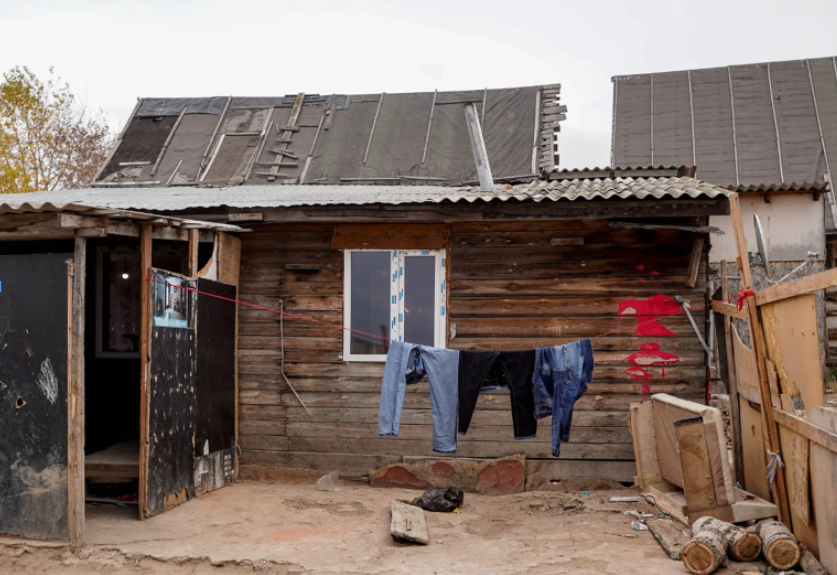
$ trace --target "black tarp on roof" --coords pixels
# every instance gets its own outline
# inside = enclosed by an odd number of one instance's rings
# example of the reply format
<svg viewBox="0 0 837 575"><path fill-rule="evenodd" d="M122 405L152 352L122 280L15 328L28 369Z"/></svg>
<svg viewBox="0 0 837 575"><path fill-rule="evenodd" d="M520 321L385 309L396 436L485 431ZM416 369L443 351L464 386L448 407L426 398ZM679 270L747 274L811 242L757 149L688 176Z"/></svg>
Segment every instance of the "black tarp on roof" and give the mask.
<svg viewBox="0 0 837 575"><path fill-rule="evenodd" d="M458 185L478 180L465 117L465 105L476 105L494 180L536 176L555 167L556 159L554 140L566 110L559 102L560 85L503 89L395 94L331 95L305 94L297 111L297 94L273 97L141 98L118 146L96 180L99 185L218 185L304 183L365 183L386 182ZM252 119L245 124L238 121L243 114ZM142 150L141 157L134 158L131 150ZM234 166L227 160L235 156Z"/></svg>

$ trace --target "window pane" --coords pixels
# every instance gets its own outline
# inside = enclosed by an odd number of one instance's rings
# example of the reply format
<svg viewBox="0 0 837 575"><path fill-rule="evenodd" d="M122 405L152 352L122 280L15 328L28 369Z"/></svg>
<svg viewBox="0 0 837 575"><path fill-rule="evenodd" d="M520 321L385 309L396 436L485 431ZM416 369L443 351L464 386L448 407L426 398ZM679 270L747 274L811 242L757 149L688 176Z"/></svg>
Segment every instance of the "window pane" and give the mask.
<svg viewBox="0 0 837 575"><path fill-rule="evenodd" d="M433 346L435 342L434 331L436 314L435 305L435 257L419 256L406 256L404 275L405 280L404 297L404 340L412 343Z"/></svg>
<svg viewBox="0 0 837 575"><path fill-rule="evenodd" d="M390 307L391 289L390 266L391 252L351 252L351 328L384 337L390 338ZM387 354L389 342L361 334L350 332L350 353L355 354Z"/></svg>

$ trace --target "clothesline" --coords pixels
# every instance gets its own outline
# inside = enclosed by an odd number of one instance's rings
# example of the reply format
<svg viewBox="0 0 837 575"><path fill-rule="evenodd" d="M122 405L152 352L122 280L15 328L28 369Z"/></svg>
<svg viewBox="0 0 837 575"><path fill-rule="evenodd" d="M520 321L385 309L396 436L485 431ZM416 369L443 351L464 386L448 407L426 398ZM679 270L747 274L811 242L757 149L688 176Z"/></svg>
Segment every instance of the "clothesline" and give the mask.
<svg viewBox="0 0 837 575"><path fill-rule="evenodd" d="M159 281L154 281L150 273L147 279L150 283L155 283L169 287L175 287L180 289L249 307L282 315L288 317L318 324L359 334L386 341L397 341L387 337L311 318L255 304L202 291L195 288L170 284ZM666 318L685 315L685 311L678 311L677 313L663 314L644 321L637 324L615 329L589 338L587 339L596 339L631 329ZM753 291L740 290L739 294L720 300L713 300L706 305L690 308L690 312L710 307L715 303L726 303L736 298L738 310L742 309L743 303L746 297L754 295Z"/></svg>

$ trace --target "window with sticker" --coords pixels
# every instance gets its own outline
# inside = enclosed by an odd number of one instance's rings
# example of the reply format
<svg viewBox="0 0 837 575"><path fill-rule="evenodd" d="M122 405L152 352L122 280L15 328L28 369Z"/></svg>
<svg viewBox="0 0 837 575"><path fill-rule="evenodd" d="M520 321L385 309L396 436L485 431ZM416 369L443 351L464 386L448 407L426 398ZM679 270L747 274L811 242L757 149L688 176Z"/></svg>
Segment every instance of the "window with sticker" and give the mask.
<svg viewBox="0 0 837 575"><path fill-rule="evenodd" d="M437 347L445 347L446 304L445 257L444 251L392 250L345 250L345 279L344 326L354 331L344 331L344 361L384 361L389 348L389 340L405 341Z"/></svg>

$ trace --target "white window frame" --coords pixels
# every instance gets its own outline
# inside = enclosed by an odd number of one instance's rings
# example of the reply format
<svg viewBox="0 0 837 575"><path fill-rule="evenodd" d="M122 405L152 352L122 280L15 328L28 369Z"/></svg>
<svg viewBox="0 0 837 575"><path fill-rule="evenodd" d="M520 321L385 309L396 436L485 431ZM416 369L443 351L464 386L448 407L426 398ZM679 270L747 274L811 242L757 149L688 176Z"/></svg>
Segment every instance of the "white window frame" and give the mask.
<svg viewBox="0 0 837 575"><path fill-rule="evenodd" d="M404 324L404 289L405 281L403 271L406 257L414 256L435 257L435 279L434 284L437 288L434 295L435 306L434 347L446 348L447 308L446 257L445 250L414 250L346 249L344 253L344 302L343 309L344 327L351 329L351 254L357 252L383 252L391 254L390 277L392 278L390 294L390 338L403 342ZM343 330L343 352L342 359L347 362L385 362L387 355L361 354L350 353L351 331Z"/></svg>

